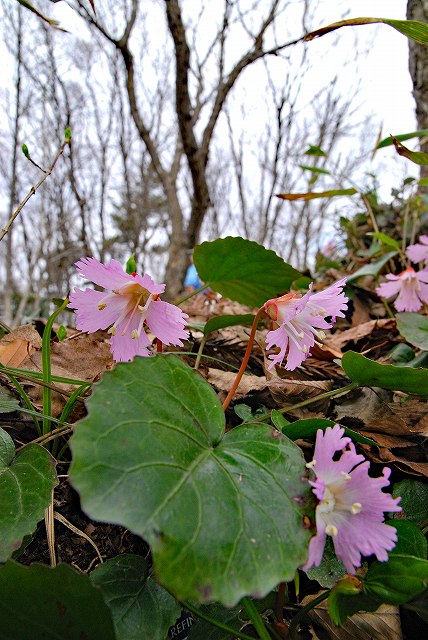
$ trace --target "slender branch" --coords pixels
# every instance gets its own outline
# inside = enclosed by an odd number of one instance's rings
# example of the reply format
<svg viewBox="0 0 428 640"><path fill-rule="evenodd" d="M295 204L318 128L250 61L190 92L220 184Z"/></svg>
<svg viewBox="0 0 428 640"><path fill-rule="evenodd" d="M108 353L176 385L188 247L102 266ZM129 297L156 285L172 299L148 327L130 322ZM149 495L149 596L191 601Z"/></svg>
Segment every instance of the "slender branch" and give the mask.
<svg viewBox="0 0 428 640"><path fill-rule="evenodd" d="M27 203L30 198L35 194L37 190L43 183L46 179L52 172L59 158L63 153L66 146L70 143L70 139L65 139L61 145L52 163L49 168L44 174L42 178L33 186L13 214L5 226L0 233L0 242L8 232L16 218Z"/></svg>

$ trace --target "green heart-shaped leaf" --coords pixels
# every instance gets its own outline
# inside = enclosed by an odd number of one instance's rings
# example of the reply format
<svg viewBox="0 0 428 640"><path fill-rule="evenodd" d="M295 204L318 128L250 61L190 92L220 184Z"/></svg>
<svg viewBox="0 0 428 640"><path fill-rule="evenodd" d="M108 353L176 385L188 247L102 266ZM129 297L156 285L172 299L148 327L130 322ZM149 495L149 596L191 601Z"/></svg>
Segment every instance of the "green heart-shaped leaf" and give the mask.
<svg viewBox="0 0 428 640"><path fill-rule="evenodd" d="M274 251L266 249L261 244L238 237L228 237L210 242L205 242L195 247L193 255L195 265L201 280L222 295L246 305L254 307L261 307L267 300L275 297L289 290L291 283L302 274L283 261Z"/></svg>
<svg viewBox="0 0 428 640"><path fill-rule="evenodd" d="M302 478L305 474L305 464L300 449L289 440L266 425L240 426L225 434L225 419L219 400L210 385L196 372L173 356L156 356L151 358L136 358L131 364L120 364L97 384L88 403L89 415L79 423L72 440L73 465L70 472L73 485L80 493L84 510L94 519L120 524L146 539L151 544L157 578L179 600L218 601L230 607L247 594L262 596L281 581L290 580L307 555L308 532L303 526L300 504L309 490Z"/></svg>
<svg viewBox="0 0 428 640"><path fill-rule="evenodd" d="M153 580L149 575L147 563L143 557L131 554L124 554L108 560L98 566L90 575L91 582L101 590L104 600L110 609L116 632L116 640L140 640L145 637L154 640L164 640L170 627L180 615L181 607L172 596Z"/></svg>
<svg viewBox="0 0 428 640"><path fill-rule="evenodd" d="M423 559L408 555L398 555L392 554L387 562L382 562L376 561L370 566L369 570L364 579L364 591L368 594L377 598L386 603L399 605L408 602L423 592L426 588L428 581L428 561Z"/></svg>
<svg viewBox="0 0 428 640"><path fill-rule="evenodd" d="M5 562L20 546L24 536L33 533L38 522L43 519L45 510L50 503L52 490L57 483L54 459L45 448L35 444L27 445L15 458L15 449L12 439L4 430L0 429L0 562Z"/></svg>
<svg viewBox="0 0 428 640"><path fill-rule="evenodd" d="M78 573L65 564L53 568L40 564L34 564L29 567L25 567L13 561L10 561L0 568L0 614L1 626L0 637L9 640L79 640L88 639L116 640L114 633L110 612L102 597L100 590L92 586L88 576Z"/></svg>
<svg viewBox="0 0 428 640"><path fill-rule="evenodd" d="M351 380L363 386L377 387L405 392L415 394L421 396L428 397L428 377L426 369L416 369L391 365L381 364L371 360L355 352L349 351L344 354L341 362L344 370Z"/></svg>

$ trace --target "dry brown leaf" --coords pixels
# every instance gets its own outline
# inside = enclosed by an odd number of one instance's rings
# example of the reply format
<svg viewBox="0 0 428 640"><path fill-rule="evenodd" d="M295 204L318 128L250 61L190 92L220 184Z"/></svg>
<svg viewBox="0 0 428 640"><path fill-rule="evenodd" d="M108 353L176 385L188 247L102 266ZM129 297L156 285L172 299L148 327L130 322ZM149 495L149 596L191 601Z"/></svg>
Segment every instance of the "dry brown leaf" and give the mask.
<svg viewBox="0 0 428 640"><path fill-rule="evenodd" d="M7 366L19 368L29 355L36 349L40 349L42 344L42 339L32 324L27 324L12 330L11 333L5 335L0 341L0 363Z"/></svg>
<svg viewBox="0 0 428 640"><path fill-rule="evenodd" d="M311 355L319 360L333 361L335 359L341 359L343 355L342 350L338 349L331 345L318 344L314 344L311 348ZM310 365L310 358L305 362Z"/></svg>
<svg viewBox="0 0 428 640"><path fill-rule="evenodd" d="M235 394L234 399L239 399L244 397L248 394L252 392L265 390L267 386L267 382L265 376L244 375ZM209 368L207 378L208 382L218 391L228 393L236 377L236 373Z"/></svg>
<svg viewBox="0 0 428 640"><path fill-rule="evenodd" d="M408 459L408 458L398 454L396 448L393 452L386 448L381 448L378 455L371 455L372 459L380 463L389 462L395 463L398 468L409 473L409 468L413 473L413 475L421 475L428 478L428 462ZM420 447L416 449L415 453L420 453ZM405 451L407 456L407 454L410 448Z"/></svg>
<svg viewBox="0 0 428 640"><path fill-rule="evenodd" d="M42 339L32 323L28 323L30 324L23 325L14 329L8 334L5 335L0 341L2 343L7 342L11 342L18 338L30 342L32 346L36 349L41 348L42 344Z"/></svg>
<svg viewBox="0 0 428 640"><path fill-rule="evenodd" d="M382 604L375 612L358 612L346 620L344 624L338 627L332 623L327 610L327 602L325 601L309 611L308 615L313 621L327 631L331 640L402 640L402 636L399 611L399 608L391 605ZM302 604L307 604L316 596L311 596L303 599Z"/></svg>
<svg viewBox="0 0 428 640"><path fill-rule="evenodd" d="M370 321L370 315L367 306L361 299L357 294L352 299L353 306L353 310L351 323L353 327L359 326L366 323Z"/></svg>
<svg viewBox="0 0 428 640"><path fill-rule="evenodd" d="M344 398L336 400L335 413L338 421L346 417L350 417L361 422L359 430L363 429L375 433L393 434L404 436L408 436L413 433L408 426L402 414L400 415L393 410L394 404L389 402L391 398L391 392L381 389L372 390L366 387L354 390Z"/></svg>
<svg viewBox="0 0 428 640"><path fill-rule="evenodd" d="M338 349L342 349L344 345L348 344L350 342L356 342L361 339L369 336L378 329L394 331L396 327L396 323L394 319L388 318L389 319L372 320L341 332L337 332L331 336L327 336L324 341L326 345Z"/></svg>
<svg viewBox="0 0 428 640"><path fill-rule="evenodd" d="M276 377L268 380L267 384L270 392L275 401L281 406L292 404L296 404L303 401L317 396L331 389L333 384L329 381L309 381L280 379ZM310 405L313 412L315 410L320 411L327 408L329 401L328 399L324 399Z"/></svg>
<svg viewBox="0 0 428 640"><path fill-rule="evenodd" d="M55 342L51 343L51 367L53 375L85 381L93 381L106 370L112 368L113 364L109 343L106 339L106 333L101 331L93 334L77 334L70 339L59 343ZM32 371L42 371L41 351L34 351L21 366ZM55 417L60 414L67 400L66 396L53 391L52 398L52 413ZM30 384L29 395L36 407L41 408L42 404L42 386ZM73 385L55 383L59 387L69 392L73 392L77 387Z"/></svg>
<svg viewBox="0 0 428 640"><path fill-rule="evenodd" d="M401 418L406 422L407 426L411 433L428 437L428 400L422 400L406 397L404 401L389 403L388 406L393 413Z"/></svg>
<svg viewBox="0 0 428 640"><path fill-rule="evenodd" d="M2 365L16 368L20 367L29 354L32 350L30 343L24 340L18 338L10 342L4 343L0 343L0 362Z"/></svg>

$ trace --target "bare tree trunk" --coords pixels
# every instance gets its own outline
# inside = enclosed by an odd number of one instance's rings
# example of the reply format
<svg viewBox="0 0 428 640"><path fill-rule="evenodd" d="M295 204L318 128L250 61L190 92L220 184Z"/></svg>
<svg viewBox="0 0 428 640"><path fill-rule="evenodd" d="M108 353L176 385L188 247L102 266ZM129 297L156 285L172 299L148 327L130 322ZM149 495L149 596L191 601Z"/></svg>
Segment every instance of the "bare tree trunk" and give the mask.
<svg viewBox="0 0 428 640"><path fill-rule="evenodd" d="M428 129L428 46L417 43L409 38L409 70L412 78L413 86L413 94L416 105L416 116L418 129ZM428 0L407 0L407 19L421 22L428 23ZM420 174L422 179L428 177L428 166L421 166ZM420 146L423 152L428 153L428 135ZM427 187L421 187L421 192L428 192Z"/></svg>
<svg viewBox="0 0 428 640"><path fill-rule="evenodd" d="M8 191L8 220L12 216L17 198L17 155L19 140L19 133L21 109L21 90L22 68L22 9L18 6L17 11L16 46L16 68L15 91L15 113L12 127L12 142L13 148L12 155L11 172ZM6 237L6 274L4 286L3 299L4 308L3 313L4 320L6 324L12 324L13 318L13 298L14 288L13 265L13 227L11 227Z"/></svg>

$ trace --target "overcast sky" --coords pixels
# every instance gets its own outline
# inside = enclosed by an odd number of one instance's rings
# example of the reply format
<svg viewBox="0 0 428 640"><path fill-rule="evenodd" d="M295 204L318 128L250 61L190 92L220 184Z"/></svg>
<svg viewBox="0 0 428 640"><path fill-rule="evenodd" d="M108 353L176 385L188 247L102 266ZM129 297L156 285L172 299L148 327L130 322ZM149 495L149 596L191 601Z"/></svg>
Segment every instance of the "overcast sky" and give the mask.
<svg viewBox="0 0 428 640"><path fill-rule="evenodd" d="M361 80L357 106L362 117L371 115L376 134L382 126L384 136L412 131L416 128L410 75L408 71L408 39L388 25L368 25L356 27L347 27L306 44L311 55L313 72L318 84L321 78L327 86L332 78L339 73L338 91L343 95L352 94L358 84L358 75ZM319 23L313 26L318 27L340 20L347 11L347 17L382 17L406 19L406 0L320 0L317 5ZM366 167L366 171L376 171L382 175L382 196L387 199L391 188L404 174L417 175L406 160L396 156L390 147L377 153L375 160ZM69 19L73 15L64 2L54 4L51 13L60 20L61 24L72 31L78 30ZM360 55L356 64L348 64L353 60L356 35L359 47L369 49L367 55ZM307 86L310 97L311 82L308 78ZM219 0L209 0L214 8ZM257 93L257 83L248 83L254 86Z"/></svg>

